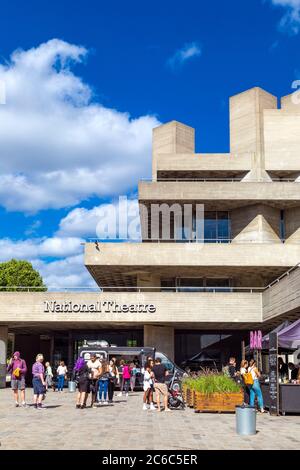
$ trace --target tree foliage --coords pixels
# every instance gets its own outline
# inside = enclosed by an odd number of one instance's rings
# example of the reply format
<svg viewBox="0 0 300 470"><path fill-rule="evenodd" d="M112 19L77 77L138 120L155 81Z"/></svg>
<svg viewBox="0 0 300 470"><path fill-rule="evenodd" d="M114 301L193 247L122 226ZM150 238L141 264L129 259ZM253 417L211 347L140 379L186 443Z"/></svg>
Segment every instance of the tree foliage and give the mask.
<svg viewBox="0 0 300 470"><path fill-rule="evenodd" d="M0 263L0 290L5 291L27 291L29 287L31 291L46 291L47 289L39 272L35 270L30 262L23 260L19 260L13 259L6 262Z"/></svg>

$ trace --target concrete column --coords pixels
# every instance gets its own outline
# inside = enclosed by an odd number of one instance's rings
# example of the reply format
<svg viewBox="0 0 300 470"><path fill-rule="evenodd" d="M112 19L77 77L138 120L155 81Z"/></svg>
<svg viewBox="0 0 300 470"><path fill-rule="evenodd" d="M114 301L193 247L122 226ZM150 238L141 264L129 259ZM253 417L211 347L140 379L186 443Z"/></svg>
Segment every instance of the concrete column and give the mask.
<svg viewBox="0 0 300 470"><path fill-rule="evenodd" d="M243 181L272 181L265 169L264 138L264 109L277 109L277 98L259 87L256 87L251 89L230 98L230 153L247 153L249 152L253 154L251 171L243 178Z"/></svg>
<svg viewBox="0 0 300 470"><path fill-rule="evenodd" d="M8 326L0 326L0 388L5 388L6 386L6 368L7 352L8 330Z"/></svg>
<svg viewBox="0 0 300 470"><path fill-rule="evenodd" d="M164 326L144 325L144 346L155 347L159 351L165 353L170 359L174 360L174 327Z"/></svg>
<svg viewBox="0 0 300 470"><path fill-rule="evenodd" d="M191 127L176 121L172 121L153 129L153 141L152 172L152 177L154 181L157 179L156 155L162 153L166 154L183 153L195 153L195 130Z"/></svg>

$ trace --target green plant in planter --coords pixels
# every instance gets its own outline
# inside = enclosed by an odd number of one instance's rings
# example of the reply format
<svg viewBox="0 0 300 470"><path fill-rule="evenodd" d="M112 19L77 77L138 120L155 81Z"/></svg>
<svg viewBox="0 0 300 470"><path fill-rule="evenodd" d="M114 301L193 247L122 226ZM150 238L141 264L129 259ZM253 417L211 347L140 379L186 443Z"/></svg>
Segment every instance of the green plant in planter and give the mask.
<svg viewBox="0 0 300 470"><path fill-rule="evenodd" d="M215 393L236 393L241 391L241 387L229 377L223 374L209 373L204 373L195 378L188 378L184 379L184 385L188 388L207 395L211 395Z"/></svg>

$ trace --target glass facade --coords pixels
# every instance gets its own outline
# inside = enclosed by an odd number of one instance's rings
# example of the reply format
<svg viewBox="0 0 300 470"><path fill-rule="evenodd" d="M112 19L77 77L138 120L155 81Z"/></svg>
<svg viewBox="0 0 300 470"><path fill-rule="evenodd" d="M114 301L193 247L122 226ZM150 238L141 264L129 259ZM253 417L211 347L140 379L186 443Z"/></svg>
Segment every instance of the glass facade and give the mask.
<svg viewBox="0 0 300 470"><path fill-rule="evenodd" d="M220 331L216 330L212 331L188 330L175 330L175 361L177 365L185 367L184 361L192 369L199 369L199 367L216 367L220 370L227 364L230 356L236 357L238 366L241 360L241 345L243 340L247 342L249 338L249 332L239 331L228 331L224 330Z"/></svg>

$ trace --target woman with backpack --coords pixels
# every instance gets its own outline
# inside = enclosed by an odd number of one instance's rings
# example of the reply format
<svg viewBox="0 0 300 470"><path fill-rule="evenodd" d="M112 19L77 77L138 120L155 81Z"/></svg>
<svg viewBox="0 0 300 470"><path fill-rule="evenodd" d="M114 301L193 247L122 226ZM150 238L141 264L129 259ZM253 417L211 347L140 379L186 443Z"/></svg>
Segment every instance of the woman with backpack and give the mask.
<svg viewBox="0 0 300 470"><path fill-rule="evenodd" d="M89 391L89 369L84 359L80 357L76 362L74 369L74 378L77 383L78 391L76 405L76 409L84 409L85 407L86 396L88 395Z"/></svg>
<svg viewBox="0 0 300 470"><path fill-rule="evenodd" d="M21 403L22 407L26 407L25 396L25 377L27 370L25 359L21 359L20 352L16 351L10 360L7 368L7 372L11 373L11 387L13 391L15 403L15 407L19 407L19 390L20 392Z"/></svg>
<svg viewBox="0 0 300 470"><path fill-rule="evenodd" d="M249 363L248 369L243 375L244 381L248 388L250 392L250 406L255 406L255 397L257 397L258 405L261 412L264 413L264 408L263 397L259 381L260 373L257 367L255 359L251 359Z"/></svg>

